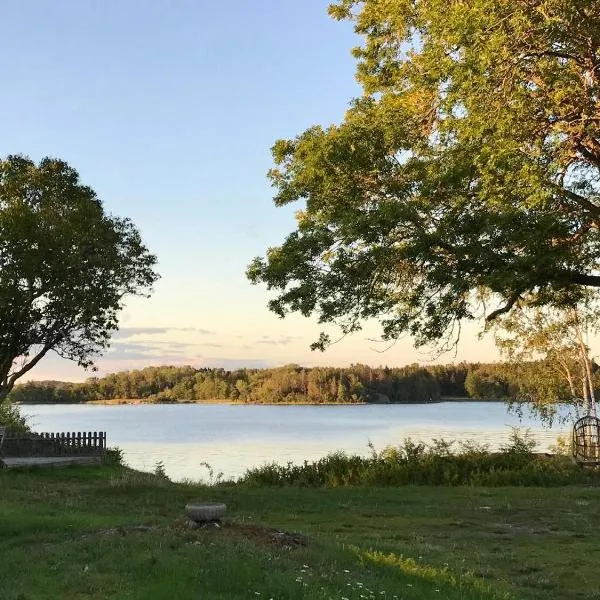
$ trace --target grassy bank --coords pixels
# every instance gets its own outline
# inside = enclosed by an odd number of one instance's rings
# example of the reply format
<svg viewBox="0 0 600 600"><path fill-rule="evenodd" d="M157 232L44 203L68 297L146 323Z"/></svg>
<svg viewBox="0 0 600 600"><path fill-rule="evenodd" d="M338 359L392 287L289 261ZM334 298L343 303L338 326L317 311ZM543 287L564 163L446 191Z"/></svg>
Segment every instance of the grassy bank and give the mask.
<svg viewBox="0 0 600 600"><path fill-rule="evenodd" d="M596 568L597 540L600 533L599 488L572 485L552 492L539 488L407 487L393 488L258 488L238 485L213 488L173 483L118 467L76 468L58 471L0 472L0 579L3 599L77 598L122 599L330 598L477 599L597 598L600 594ZM188 530L184 525L182 508L188 500L219 500L228 503L228 519L220 529ZM271 531L301 532L307 538L287 538L282 544Z"/></svg>

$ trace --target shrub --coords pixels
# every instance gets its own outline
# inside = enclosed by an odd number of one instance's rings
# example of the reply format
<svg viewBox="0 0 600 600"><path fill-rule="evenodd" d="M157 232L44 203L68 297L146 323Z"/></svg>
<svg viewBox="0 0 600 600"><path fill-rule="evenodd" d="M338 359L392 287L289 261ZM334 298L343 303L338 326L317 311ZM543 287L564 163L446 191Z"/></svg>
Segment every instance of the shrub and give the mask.
<svg viewBox="0 0 600 600"><path fill-rule="evenodd" d="M104 454L104 464L108 465L119 466L124 466L124 461L123 452L121 448L117 447L107 448Z"/></svg>
<svg viewBox="0 0 600 600"><path fill-rule="evenodd" d="M371 456L364 457L337 452L315 461L305 461L299 465L291 463L284 465L273 463L249 470L239 479L239 484L257 486L316 486L333 487L351 485L357 486L424 485L469 485L492 486L514 485L527 486L549 486L581 483L600 482L600 472L595 470L582 470L575 466L568 456L538 454L534 452L535 443L528 432L522 433L514 429L508 443L497 452L491 452L487 447L471 442L456 444L443 440L435 440L429 445L414 442L408 439L396 447L389 447L378 453L371 445Z"/></svg>
<svg viewBox="0 0 600 600"><path fill-rule="evenodd" d="M163 480L170 481L170 480L167 474L163 461L159 461L155 463L155 465L154 472L153 472L156 477Z"/></svg>
<svg viewBox="0 0 600 600"><path fill-rule="evenodd" d="M7 427L11 430L17 432L25 432L29 431L26 418L22 416L17 406L13 405L9 401L5 400L4 402L0 402L0 426Z"/></svg>

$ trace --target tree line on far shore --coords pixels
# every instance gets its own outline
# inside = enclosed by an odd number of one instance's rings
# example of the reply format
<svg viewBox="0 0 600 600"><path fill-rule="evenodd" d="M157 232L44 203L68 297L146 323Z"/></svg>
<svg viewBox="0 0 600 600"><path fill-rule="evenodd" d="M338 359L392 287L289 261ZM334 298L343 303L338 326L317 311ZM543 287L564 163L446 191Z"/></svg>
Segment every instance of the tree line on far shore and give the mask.
<svg viewBox="0 0 600 600"><path fill-rule="evenodd" d="M374 368L359 364L346 368L317 367L305 368L295 365L266 369L240 369L230 371L218 368L202 368L167 366L152 367L110 374L101 378L93 377L82 383L51 381L33 381L15 386L9 397L14 403L79 403L91 401L129 400L140 399L149 402L184 402L233 401L243 403L411 403L434 402L444 398L470 398L488 400L534 400L535 390L552 386L559 401L566 391L561 389L561 382L550 377L542 362L523 363L517 368L506 363L481 364L461 362L457 364L420 366L415 364L397 368L384 367Z"/></svg>

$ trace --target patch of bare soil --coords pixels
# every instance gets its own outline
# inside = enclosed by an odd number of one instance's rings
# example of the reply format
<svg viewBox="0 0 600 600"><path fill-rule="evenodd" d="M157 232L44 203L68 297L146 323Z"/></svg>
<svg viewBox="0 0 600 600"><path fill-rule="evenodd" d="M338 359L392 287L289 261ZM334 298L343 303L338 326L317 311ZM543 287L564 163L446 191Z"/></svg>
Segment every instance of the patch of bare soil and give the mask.
<svg viewBox="0 0 600 600"><path fill-rule="evenodd" d="M173 529L185 529L189 534L196 533L200 535L207 534L232 539L241 539L248 540L255 544L263 546L275 546L284 549L291 549L308 545L309 538L303 534L278 530L254 524L227 522L210 522L201 524L190 530L184 522L178 522L173 524Z"/></svg>
<svg viewBox="0 0 600 600"><path fill-rule="evenodd" d="M293 548L308 545L308 537L303 534L276 530L252 524L242 524L228 523L222 528L223 534L248 539L260 545L274 545L286 548Z"/></svg>

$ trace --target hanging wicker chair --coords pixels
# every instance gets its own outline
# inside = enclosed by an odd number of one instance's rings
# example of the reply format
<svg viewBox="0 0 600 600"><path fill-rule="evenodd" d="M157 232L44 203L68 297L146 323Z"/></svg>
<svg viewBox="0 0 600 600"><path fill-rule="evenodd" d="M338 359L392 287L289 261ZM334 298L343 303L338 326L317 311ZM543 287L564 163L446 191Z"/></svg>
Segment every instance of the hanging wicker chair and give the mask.
<svg viewBox="0 0 600 600"><path fill-rule="evenodd" d="M573 457L576 463L582 466L595 466L600 465L600 419L592 415L588 415L581 418L574 424L573 431L573 440L572 447Z"/></svg>

